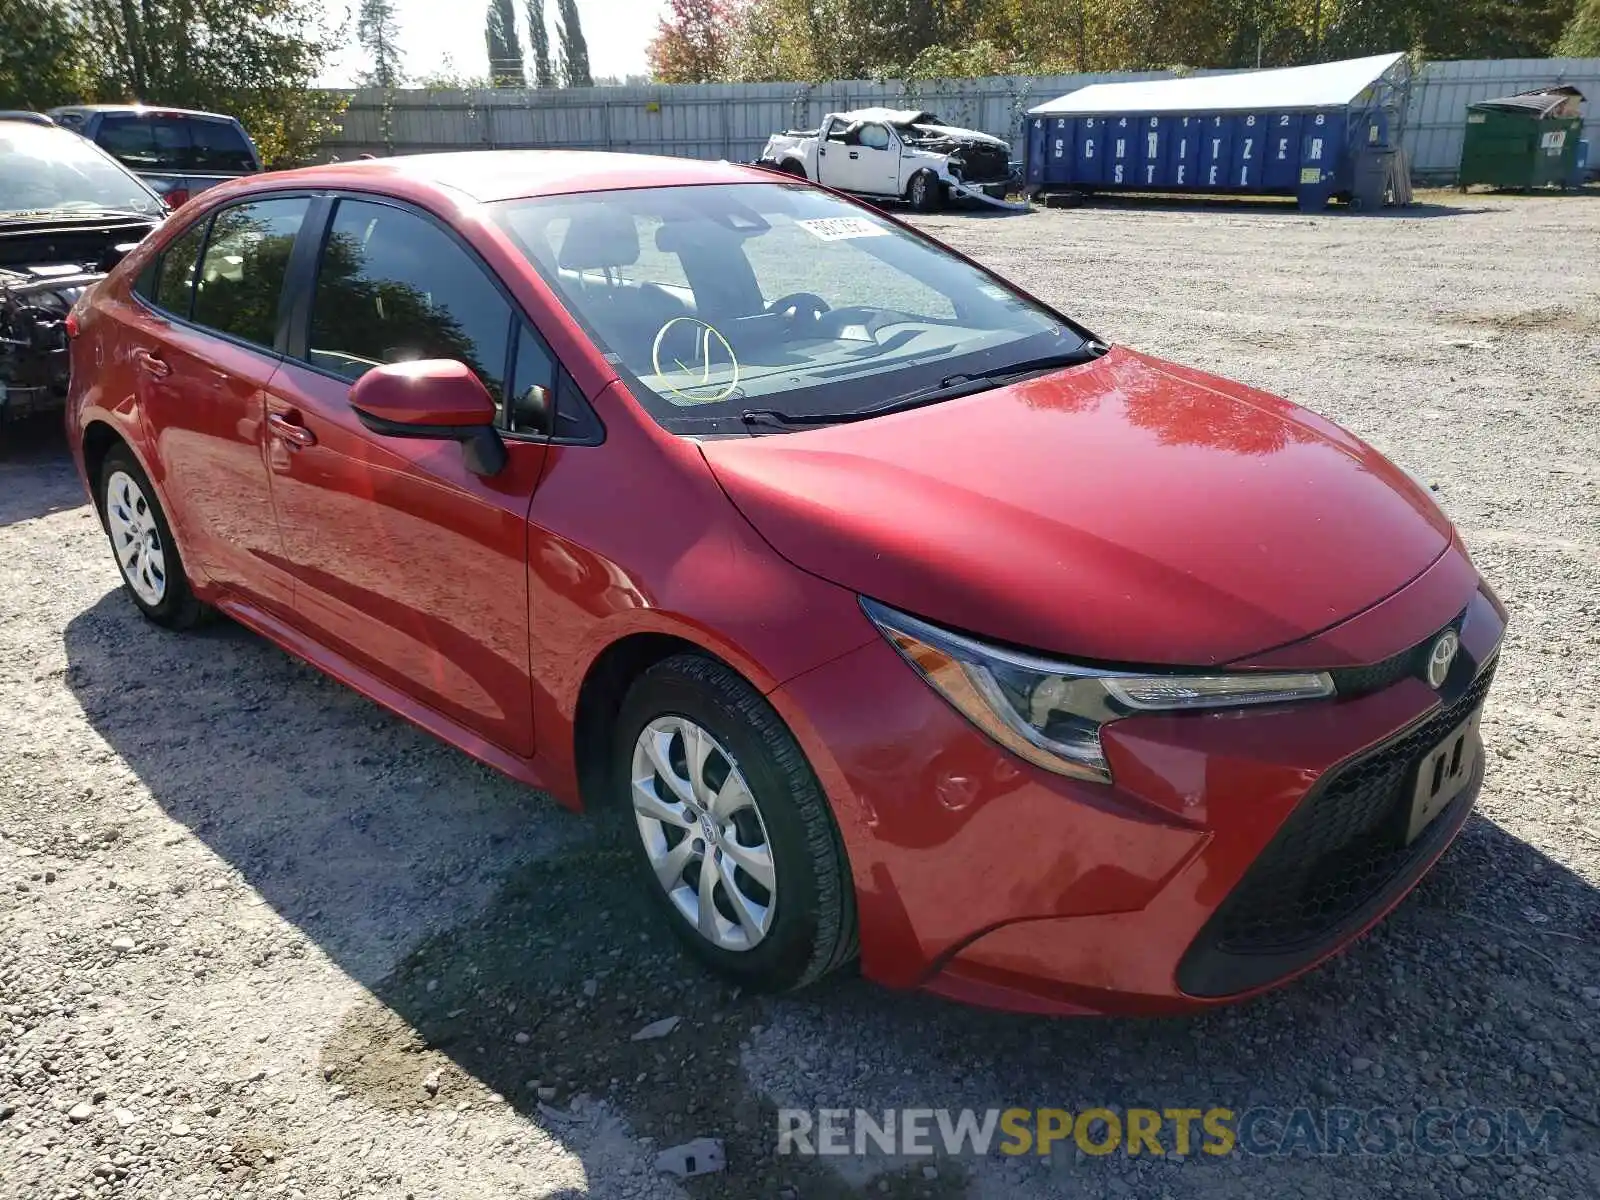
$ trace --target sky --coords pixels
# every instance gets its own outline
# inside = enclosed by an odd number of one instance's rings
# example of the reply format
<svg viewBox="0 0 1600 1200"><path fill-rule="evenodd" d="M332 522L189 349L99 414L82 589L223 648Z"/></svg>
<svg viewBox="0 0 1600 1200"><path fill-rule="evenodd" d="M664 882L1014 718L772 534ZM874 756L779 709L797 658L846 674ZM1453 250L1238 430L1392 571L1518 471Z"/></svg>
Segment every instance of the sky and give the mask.
<svg viewBox="0 0 1600 1200"><path fill-rule="evenodd" d="M456 73L477 77L488 73L484 28L488 0L394 0L400 27L405 71L413 80L445 69L448 56ZM645 47L654 34L666 0L577 0L589 49L592 73L598 77L647 73ZM350 7L349 44L319 81L328 86L351 86L355 74L366 68L365 54L354 42L354 0L328 0L328 12L335 20ZM518 0L519 32L530 71L532 66L522 2ZM556 58L555 0L545 0L551 27L552 59Z"/></svg>

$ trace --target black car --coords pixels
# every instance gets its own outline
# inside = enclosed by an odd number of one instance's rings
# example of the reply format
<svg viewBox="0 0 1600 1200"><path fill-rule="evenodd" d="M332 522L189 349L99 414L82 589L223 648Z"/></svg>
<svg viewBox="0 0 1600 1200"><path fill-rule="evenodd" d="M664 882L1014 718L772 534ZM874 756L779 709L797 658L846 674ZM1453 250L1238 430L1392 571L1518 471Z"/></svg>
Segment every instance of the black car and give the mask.
<svg viewBox="0 0 1600 1200"><path fill-rule="evenodd" d="M0 115L0 421L63 406L68 374L66 316L79 297L163 219L166 210L162 199L145 183L91 143L65 129L31 119Z"/></svg>
<svg viewBox="0 0 1600 1200"><path fill-rule="evenodd" d="M51 109L49 115L59 124L91 140L141 176L175 208L195 194L228 179L260 172L263 168L257 149L240 122L230 115L174 108L127 105L79 105Z"/></svg>

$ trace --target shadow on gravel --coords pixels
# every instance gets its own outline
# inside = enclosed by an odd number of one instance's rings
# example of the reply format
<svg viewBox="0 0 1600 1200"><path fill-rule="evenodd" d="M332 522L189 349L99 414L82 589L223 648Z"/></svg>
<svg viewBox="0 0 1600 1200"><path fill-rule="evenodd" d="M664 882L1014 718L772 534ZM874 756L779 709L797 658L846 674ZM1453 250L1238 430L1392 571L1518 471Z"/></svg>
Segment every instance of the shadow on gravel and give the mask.
<svg viewBox="0 0 1600 1200"><path fill-rule="evenodd" d="M371 993L324 1047L327 1084L410 1120L433 1109L503 1100L582 1154L590 1098L608 1102L659 1148L707 1135L726 1140L729 1170L687 1182L693 1198L936 1197L1083 1194L1356 1195L1398 1171L1435 1180L1417 1195L1593 1195L1600 1037L1600 981L1600 891L1480 817L1414 896L1353 951L1274 996L1192 1020L1056 1021L983 1013L842 978L787 999L740 995L688 965L628 878L615 843L227 623L181 638L153 630L113 593L68 625L68 682L94 726L164 806ZM1564 1126L1552 1155L1384 1159L1315 1156L1087 1158L1076 1150L1042 1159L901 1165L857 1190L827 1167L775 1154L775 1104L807 1108L1086 1106L1387 1109L1405 1130L1423 1108L1562 1109ZM633 1034L669 1017L679 1024L662 1038L634 1041ZM1350 1178L1352 1191L1326 1190L1333 1177Z"/></svg>
<svg viewBox="0 0 1600 1200"><path fill-rule="evenodd" d="M1131 211L1258 214L1285 216L1318 216L1396 219L1423 219L1470 216L1492 211L1488 208L1418 202L1404 207L1388 207L1376 210L1357 210L1342 204L1333 204L1318 212L1302 213L1292 198L1233 196L1185 196L1149 194L1094 193L1086 196L1065 195L1052 204L1043 199L1036 201L1036 208L1083 209L1115 209Z"/></svg>
<svg viewBox="0 0 1600 1200"><path fill-rule="evenodd" d="M47 415L0 425L0 528L85 504L86 497L73 467L59 415Z"/></svg>
<svg viewBox="0 0 1600 1200"><path fill-rule="evenodd" d="M619 851L582 820L464 757L230 622L222 621L184 635L167 634L143 621L119 591L72 619L65 634L67 683L93 726L163 807L375 998L352 1011L323 1054L327 1083L375 1106L411 1115L501 1096L582 1158L595 1124L587 1099L606 1100L661 1149L704 1135L726 1140L728 1171L689 1182L692 1196L737 1199L861 1196L820 1165L775 1157L773 1107L750 1093L739 1065L740 1048L770 1008L766 1000L738 996L686 964L638 894ZM873 1196L946 1198L961 1195L960 1172L953 1168L928 1181L919 1166L873 1180ZM633 1042L638 1028L669 1015L682 1023L661 1040Z"/></svg>

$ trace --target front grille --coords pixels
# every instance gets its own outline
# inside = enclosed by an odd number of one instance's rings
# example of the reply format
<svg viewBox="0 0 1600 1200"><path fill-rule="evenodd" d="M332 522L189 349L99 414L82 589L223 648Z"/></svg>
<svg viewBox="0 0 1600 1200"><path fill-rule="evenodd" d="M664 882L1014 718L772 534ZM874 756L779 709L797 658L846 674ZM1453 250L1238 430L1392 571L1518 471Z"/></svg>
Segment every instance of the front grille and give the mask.
<svg viewBox="0 0 1600 1200"><path fill-rule="evenodd" d="M968 146L961 149L959 156L963 164L960 175L963 180L981 183L1005 181L1010 176L1010 154L1007 148L984 146Z"/></svg>
<svg viewBox="0 0 1600 1200"><path fill-rule="evenodd" d="M1456 699L1401 737L1327 774L1297 807L1198 936L1179 970L1179 985L1194 995L1215 995L1259 985L1309 959L1391 891L1391 887L1439 845L1440 837L1459 821L1461 807L1472 803L1471 788L1409 846L1404 840L1415 769L1421 758L1481 706L1493 679L1495 664L1491 661ZM1265 956L1281 968L1268 971L1267 964L1240 966L1241 956ZM1223 978L1239 986L1220 987Z"/></svg>
<svg viewBox="0 0 1600 1200"><path fill-rule="evenodd" d="M1415 645L1379 663L1360 667L1336 669L1329 672L1341 697L1350 697L1382 690L1407 677L1425 679L1428 661L1433 644L1444 629L1453 628L1459 633L1465 614L1464 611L1456 620L1436 631Z"/></svg>

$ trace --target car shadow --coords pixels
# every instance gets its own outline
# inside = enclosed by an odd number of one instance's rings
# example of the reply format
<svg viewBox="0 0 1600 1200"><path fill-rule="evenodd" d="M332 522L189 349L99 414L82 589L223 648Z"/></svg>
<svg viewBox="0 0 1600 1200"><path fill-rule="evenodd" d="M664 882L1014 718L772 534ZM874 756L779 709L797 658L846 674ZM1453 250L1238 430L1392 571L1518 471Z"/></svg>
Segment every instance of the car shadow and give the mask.
<svg viewBox="0 0 1600 1200"><path fill-rule="evenodd" d="M1112 1191L1159 1195L1207 1179L1205 1195L1290 1194L1347 1167L1307 1154L1161 1161L1052 1156L1013 1160L888 1162L871 1178L776 1152L777 1107L948 1108L1135 1106L1289 1110L1299 1105L1390 1110L1406 1120L1423 1107L1564 1112L1561 1149L1536 1163L1542 1183L1565 1192L1576 1171L1593 1169L1595 1048L1600 1042L1600 892L1531 846L1480 817L1398 913L1336 961L1272 996L1193 1019L1060 1021L982 1012L841 977L787 998L748 995L710 978L683 958L637 885L623 841L481 767L226 621L181 638L152 628L115 592L74 618L66 629L67 682L91 724L172 817L190 830L368 992L321 1050L326 1085L407 1120L494 1094L584 1158L584 1130L599 1100L660 1148L712 1136L725 1141L728 1169L690 1182L694 1198L1045 1196L1079 1191L1093 1170ZM1509 1158L1472 1160L1489 1195ZM607 1164L584 1160L596 1187Z"/></svg>
<svg viewBox="0 0 1600 1200"><path fill-rule="evenodd" d="M1374 210L1357 209L1341 204L1330 204L1325 209L1302 213L1293 197L1247 196L1183 196L1138 193L1128 194L1098 192L1086 195L1072 194L1041 198L1034 203L1036 208L1123 210L1131 211L1257 214L1285 216L1343 216L1397 219L1427 219L1478 215L1494 210L1480 206L1441 204L1421 200L1405 206L1389 206Z"/></svg>
<svg viewBox="0 0 1600 1200"><path fill-rule="evenodd" d="M0 424L0 528L79 506L86 502L84 491L72 467L59 414L48 414Z"/></svg>

